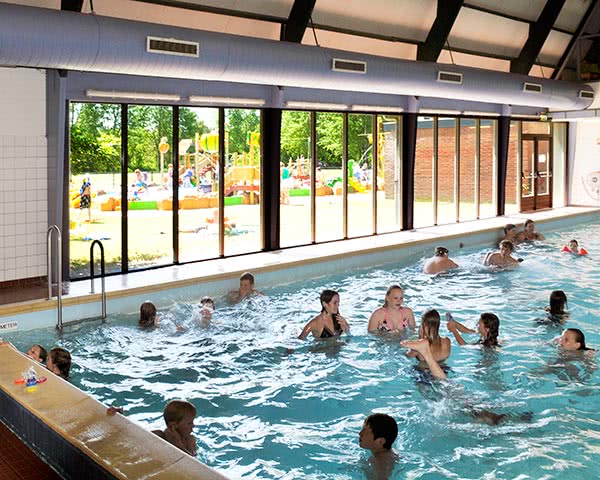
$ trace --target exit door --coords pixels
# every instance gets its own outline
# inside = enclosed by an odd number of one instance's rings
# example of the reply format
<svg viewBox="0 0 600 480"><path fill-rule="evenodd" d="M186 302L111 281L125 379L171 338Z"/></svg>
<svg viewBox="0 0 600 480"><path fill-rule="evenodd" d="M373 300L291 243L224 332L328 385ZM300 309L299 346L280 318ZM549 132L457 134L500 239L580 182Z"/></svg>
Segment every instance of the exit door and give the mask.
<svg viewBox="0 0 600 480"><path fill-rule="evenodd" d="M523 135L522 144L521 207L521 212L525 212L538 210L547 209L552 207L552 162L550 138L542 138L535 136L527 136Z"/></svg>

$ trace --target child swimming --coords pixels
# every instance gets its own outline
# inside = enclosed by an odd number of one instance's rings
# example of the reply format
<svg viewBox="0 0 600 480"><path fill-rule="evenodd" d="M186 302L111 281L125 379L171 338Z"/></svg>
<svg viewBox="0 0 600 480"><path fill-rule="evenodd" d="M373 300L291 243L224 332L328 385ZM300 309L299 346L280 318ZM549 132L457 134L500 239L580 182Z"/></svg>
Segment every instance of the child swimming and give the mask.
<svg viewBox="0 0 600 480"><path fill-rule="evenodd" d="M144 328L151 328L155 327L159 324L159 320L157 316L157 310L155 306L152 302L146 301L140 305L140 310L139 327Z"/></svg>
<svg viewBox="0 0 600 480"><path fill-rule="evenodd" d="M513 243L507 240L502 240L499 245L499 252L489 252L486 256L484 260L484 265L489 266L503 267L512 266L517 266L520 261L512 257L511 254L514 250L514 246Z"/></svg>
<svg viewBox="0 0 600 480"><path fill-rule="evenodd" d="M152 432L178 448L192 456L196 456L197 451L196 438L192 435L194 424L194 420L197 413L195 406L189 402L182 400L173 400L167 403L163 412L163 417L167 428L164 430L155 430Z"/></svg>
<svg viewBox="0 0 600 480"><path fill-rule="evenodd" d="M34 360L40 363L46 362L48 354L45 348L39 344L33 344L26 353L26 354Z"/></svg>
<svg viewBox="0 0 600 480"><path fill-rule="evenodd" d="M561 251L575 254L576 255L586 255L589 253L582 247L580 248L577 240L576 239L572 239L571 241L570 239L568 246L566 244L561 250Z"/></svg>
<svg viewBox="0 0 600 480"><path fill-rule="evenodd" d="M200 301L200 311L201 321L202 325L207 326L210 322L212 318L212 315L215 309L215 303L212 297L208 296L204 296Z"/></svg>
<svg viewBox="0 0 600 480"><path fill-rule="evenodd" d="M402 288L397 285L392 285L387 289L383 306L375 310L369 319L368 328L368 333L401 333L409 327L416 327L413 311L409 308L403 306L404 297Z"/></svg>
<svg viewBox="0 0 600 480"><path fill-rule="evenodd" d="M567 297L564 291L560 290L555 290L551 292L549 300L549 305L545 308L550 314L554 316L565 315L566 313L565 308L567 304Z"/></svg>
<svg viewBox="0 0 600 480"><path fill-rule="evenodd" d="M446 313L447 326L448 330L453 334L458 344L462 346L467 343L463 338L460 333L479 333L480 337L479 343L486 347L495 347L499 345L497 339L499 332L499 319L494 313L482 313L479 318L477 331L469 328L454 320L450 312Z"/></svg>
<svg viewBox="0 0 600 480"><path fill-rule="evenodd" d="M71 366L71 357L70 352L63 348L59 347L54 347L50 352L48 356L47 363L47 369L64 379L67 380L68 378Z"/></svg>
<svg viewBox="0 0 600 480"><path fill-rule="evenodd" d="M372 454L369 461L375 471L375 478L380 479L387 479L392 473L398 457L391 447L398 436L398 426L396 421L390 415L379 413L369 415L365 420L359 435L359 446L364 449L370 450Z"/></svg>

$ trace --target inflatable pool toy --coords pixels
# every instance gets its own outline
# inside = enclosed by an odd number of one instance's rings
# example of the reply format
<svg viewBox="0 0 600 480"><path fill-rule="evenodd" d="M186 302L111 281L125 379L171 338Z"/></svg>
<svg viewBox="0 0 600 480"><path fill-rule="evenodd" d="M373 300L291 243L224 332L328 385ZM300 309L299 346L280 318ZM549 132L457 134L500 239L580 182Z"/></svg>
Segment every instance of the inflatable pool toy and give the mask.
<svg viewBox="0 0 600 480"><path fill-rule="evenodd" d="M34 367L32 365L27 371L23 372L23 377L19 378L14 381L15 384L25 384L25 390L30 393L37 391L38 387L36 386L44 382L48 379L45 377L38 377Z"/></svg>
<svg viewBox="0 0 600 480"><path fill-rule="evenodd" d="M564 245L561 250L561 252L565 252L570 253L577 255L587 255L588 253L583 247L578 250L580 251L574 251L570 249L567 245Z"/></svg>

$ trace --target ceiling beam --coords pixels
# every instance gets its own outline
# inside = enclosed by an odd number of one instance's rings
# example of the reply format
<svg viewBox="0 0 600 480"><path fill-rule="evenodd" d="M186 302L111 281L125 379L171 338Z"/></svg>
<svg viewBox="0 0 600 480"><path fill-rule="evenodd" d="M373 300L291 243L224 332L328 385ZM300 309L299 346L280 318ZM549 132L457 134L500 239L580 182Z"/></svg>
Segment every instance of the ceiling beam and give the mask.
<svg viewBox="0 0 600 480"><path fill-rule="evenodd" d="M565 0L547 0L545 5L536 22L531 24L529 28L529 35L517 58L511 60L510 68L510 72L514 73L527 75L531 69L540 53L545 42L565 3Z"/></svg>
<svg viewBox="0 0 600 480"><path fill-rule="evenodd" d="M290 12L289 17L286 22L281 25L281 29L280 40L297 43L301 42L311 17L316 1L317 0L295 0Z"/></svg>
<svg viewBox="0 0 600 480"><path fill-rule="evenodd" d="M84 0L61 0L61 10L67 11L80 12L82 11Z"/></svg>
<svg viewBox="0 0 600 480"><path fill-rule="evenodd" d="M465 0L438 0L437 11L437 16L432 26L424 43L419 44L417 50L417 61L424 61L437 62L439 56L447 40L454 23Z"/></svg>
<svg viewBox="0 0 600 480"><path fill-rule="evenodd" d="M590 4L577 29L551 77L553 79L559 79L576 47L581 37L587 29L590 22L600 4L600 0L591 0Z"/></svg>

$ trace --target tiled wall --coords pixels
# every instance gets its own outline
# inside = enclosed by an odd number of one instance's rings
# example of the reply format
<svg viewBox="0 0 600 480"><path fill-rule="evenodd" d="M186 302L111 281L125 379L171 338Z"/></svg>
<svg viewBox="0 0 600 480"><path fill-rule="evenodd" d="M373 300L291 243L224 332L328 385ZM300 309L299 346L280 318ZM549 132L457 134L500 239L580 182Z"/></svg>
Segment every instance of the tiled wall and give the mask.
<svg viewBox="0 0 600 480"><path fill-rule="evenodd" d="M0 107L2 114L0 121L0 283L18 279L38 277L46 274L45 237L48 222L47 181L47 140L45 134L45 72L34 70L0 68Z"/></svg>

